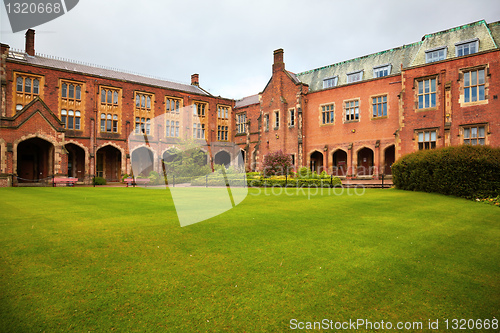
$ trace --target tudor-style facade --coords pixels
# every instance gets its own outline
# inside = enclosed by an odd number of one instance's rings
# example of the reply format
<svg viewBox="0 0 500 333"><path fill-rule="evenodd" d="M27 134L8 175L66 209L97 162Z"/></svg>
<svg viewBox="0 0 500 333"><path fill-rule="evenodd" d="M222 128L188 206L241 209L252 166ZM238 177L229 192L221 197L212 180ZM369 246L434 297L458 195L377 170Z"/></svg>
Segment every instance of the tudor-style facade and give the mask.
<svg viewBox="0 0 500 333"><path fill-rule="evenodd" d="M234 159L238 152L243 152L246 170L261 170L264 155L279 150L291 155L295 169L305 166L317 172L323 171L343 177L377 177L391 174L391 164L402 155L423 149L465 144L485 144L500 147L500 103L498 99L500 92L500 22L490 23L480 21L425 36L421 41L362 57L295 74L285 68L283 49L274 50L273 74L262 92L236 101L211 95L200 87L198 74L192 74L190 86L42 56L35 54L33 30L28 30L26 37L26 52L13 51L5 44L1 44L0 187L39 181L57 175L76 177L80 182L89 183L94 175L118 182L123 175L131 173L131 161L150 161L149 165L139 166L144 173L154 170L161 171L161 162L171 159L171 149L185 139L198 140L211 164L237 164Z"/></svg>
<svg viewBox="0 0 500 333"><path fill-rule="evenodd" d="M251 157L246 161L248 170L259 170L265 155L280 149L291 156L296 168L304 166L318 172L324 171L343 177L376 177L391 174L391 164L400 156L422 149L464 144L487 144L500 147L500 104L498 97L500 90L500 22L487 24L484 20L470 24L425 36L422 41L355 59L296 74L285 70L282 49L275 51L272 77L262 93L236 101L235 115L246 115L248 133L236 135L235 142ZM290 110L294 110L293 126L289 126ZM277 111L280 118L278 127L275 122Z"/></svg>
<svg viewBox="0 0 500 333"><path fill-rule="evenodd" d="M152 165L141 170L146 175L153 170L161 172L161 161L168 158L170 150L186 140L198 141L210 164L226 157L226 147L232 136L233 126L231 114L234 106L234 100L213 96L199 86L199 74L192 75L190 84L181 84L38 55L34 51L34 29L26 32L26 52L13 51L5 44L1 45L2 64L0 130L0 186L6 186L44 182L55 176L68 176L78 178L80 183L90 183L93 176L100 176L109 181L120 181L123 175L132 173L131 156L146 156ZM224 108L224 138L217 137L217 127L221 122L217 112ZM229 156L230 163L234 163L234 156ZM144 134L148 136L144 145Z"/></svg>

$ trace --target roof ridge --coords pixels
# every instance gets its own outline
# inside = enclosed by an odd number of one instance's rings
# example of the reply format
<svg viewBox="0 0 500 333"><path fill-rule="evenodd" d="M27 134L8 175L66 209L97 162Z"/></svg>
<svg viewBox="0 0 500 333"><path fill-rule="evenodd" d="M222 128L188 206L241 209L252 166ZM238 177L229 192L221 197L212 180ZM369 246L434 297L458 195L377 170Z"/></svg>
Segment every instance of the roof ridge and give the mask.
<svg viewBox="0 0 500 333"><path fill-rule="evenodd" d="M85 66L93 68L102 69L112 71L119 73L123 73L137 76L161 81L174 83L182 85L191 86L189 83L176 80L169 79L157 76L139 73L133 71L120 69L108 66L102 65L94 64L87 62L59 57L40 53L35 53L35 57L43 58L51 60L59 61L68 63L73 64ZM27 56L31 57L25 52L20 50L14 49L10 49L11 53L24 54L25 58Z"/></svg>
<svg viewBox="0 0 500 333"><path fill-rule="evenodd" d="M423 43L421 42L423 41L418 41L418 42L407 44L382 51L355 58L343 61L329 65L314 69L307 71L302 72L295 74L298 76L307 74L324 69L333 67L363 59L369 58L370 57L379 55L404 49L415 46Z"/></svg>

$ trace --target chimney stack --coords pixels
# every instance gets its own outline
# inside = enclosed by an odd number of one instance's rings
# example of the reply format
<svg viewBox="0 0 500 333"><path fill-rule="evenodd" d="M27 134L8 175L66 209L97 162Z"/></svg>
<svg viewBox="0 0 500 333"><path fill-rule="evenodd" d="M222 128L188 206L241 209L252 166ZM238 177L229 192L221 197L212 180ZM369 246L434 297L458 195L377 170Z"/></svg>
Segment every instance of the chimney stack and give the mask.
<svg viewBox="0 0 500 333"><path fill-rule="evenodd" d="M285 66L284 65L284 50L282 49L278 49L274 51L274 56L273 73L275 72L284 70Z"/></svg>
<svg viewBox="0 0 500 333"><path fill-rule="evenodd" d="M31 29L28 29L25 35L25 51L28 55L33 56L35 55L35 45L34 47L35 39L35 30Z"/></svg>
<svg viewBox="0 0 500 333"><path fill-rule="evenodd" d="M199 74L192 74L191 77L191 85L199 86Z"/></svg>

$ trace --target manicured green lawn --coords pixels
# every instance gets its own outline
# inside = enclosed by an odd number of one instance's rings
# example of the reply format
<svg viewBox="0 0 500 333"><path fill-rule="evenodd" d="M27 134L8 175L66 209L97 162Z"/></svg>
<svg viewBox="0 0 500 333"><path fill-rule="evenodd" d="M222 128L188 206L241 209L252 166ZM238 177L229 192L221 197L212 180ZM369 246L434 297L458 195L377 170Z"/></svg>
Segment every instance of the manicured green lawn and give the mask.
<svg viewBox="0 0 500 333"><path fill-rule="evenodd" d="M367 190L364 195L311 195L307 192L276 196L254 188L246 199L234 209L206 221L180 228L169 191L135 188L0 188L0 331L11 332L109 332L194 332L198 331L259 332L278 332L290 330L290 320L307 321L365 319L372 321L422 321L425 329L429 320L449 318L482 319L500 318L500 209L489 205L438 195L392 190Z"/></svg>

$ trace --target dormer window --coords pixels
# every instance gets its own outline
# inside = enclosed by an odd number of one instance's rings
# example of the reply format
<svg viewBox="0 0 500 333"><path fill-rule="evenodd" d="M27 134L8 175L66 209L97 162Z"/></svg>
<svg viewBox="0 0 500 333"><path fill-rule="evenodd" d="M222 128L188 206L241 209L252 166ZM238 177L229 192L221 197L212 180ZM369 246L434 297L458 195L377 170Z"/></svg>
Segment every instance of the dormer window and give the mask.
<svg viewBox="0 0 500 333"><path fill-rule="evenodd" d="M445 60L447 55L447 48L445 47L438 47L440 48L436 48L429 50L425 51L426 53L426 63L430 63L438 61Z"/></svg>
<svg viewBox="0 0 500 333"><path fill-rule="evenodd" d="M323 80L323 88L329 88L337 86L338 78L336 75L335 77L333 77L327 78Z"/></svg>
<svg viewBox="0 0 500 333"><path fill-rule="evenodd" d="M391 70L392 66L391 64L388 64L379 66L373 68L373 77L376 78L387 76L391 74Z"/></svg>
<svg viewBox="0 0 500 333"><path fill-rule="evenodd" d="M460 42L455 44L456 56L458 57L467 55L475 53L479 51L479 39L477 38L475 39Z"/></svg>
<svg viewBox="0 0 500 333"><path fill-rule="evenodd" d="M353 72L347 74L347 83L352 83L357 82L362 80L363 74L363 70L359 71Z"/></svg>

